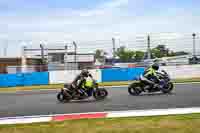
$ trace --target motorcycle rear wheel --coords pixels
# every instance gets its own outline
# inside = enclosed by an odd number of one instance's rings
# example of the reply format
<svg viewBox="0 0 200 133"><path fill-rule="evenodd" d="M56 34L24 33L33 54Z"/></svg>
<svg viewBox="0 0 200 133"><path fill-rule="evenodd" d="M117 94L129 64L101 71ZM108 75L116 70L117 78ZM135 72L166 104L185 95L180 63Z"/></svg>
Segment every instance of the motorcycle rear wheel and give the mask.
<svg viewBox="0 0 200 133"><path fill-rule="evenodd" d="M140 85L138 83L136 84L132 84L132 85L128 87L128 91L130 95L137 96L141 94L142 93L142 89Z"/></svg>

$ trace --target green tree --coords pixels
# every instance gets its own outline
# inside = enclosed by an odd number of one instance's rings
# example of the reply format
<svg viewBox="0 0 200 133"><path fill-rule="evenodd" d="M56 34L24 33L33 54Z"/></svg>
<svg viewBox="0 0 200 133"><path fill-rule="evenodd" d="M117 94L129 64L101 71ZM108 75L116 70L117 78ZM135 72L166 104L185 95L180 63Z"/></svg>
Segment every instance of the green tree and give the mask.
<svg viewBox="0 0 200 133"><path fill-rule="evenodd" d="M151 51L154 56L154 58L160 58L165 57L169 55L169 49L167 49L165 45L158 45L158 46L152 49Z"/></svg>
<svg viewBox="0 0 200 133"><path fill-rule="evenodd" d="M160 58L170 56L175 56L189 54L183 51L181 51L175 52L171 51L167 48L166 47L165 45L159 45L155 47L156 48L151 49L151 57L152 59L156 58ZM145 53L144 56L145 60L147 57L147 53Z"/></svg>
<svg viewBox="0 0 200 133"><path fill-rule="evenodd" d="M151 52L153 56L153 58L160 58L164 57L163 53L161 53L161 51L155 48L151 50Z"/></svg>
<svg viewBox="0 0 200 133"><path fill-rule="evenodd" d="M140 51L136 51L135 53L135 57L136 61L140 61L144 58L145 54L144 52Z"/></svg>
<svg viewBox="0 0 200 133"><path fill-rule="evenodd" d="M171 51L169 54L169 56L176 56L187 55L190 54L184 51L179 51L175 52Z"/></svg>
<svg viewBox="0 0 200 133"><path fill-rule="evenodd" d="M134 59L135 56L135 52L130 50L127 50L125 46L121 46L121 47L117 49L116 54L122 61L126 62L132 59Z"/></svg>
<svg viewBox="0 0 200 133"><path fill-rule="evenodd" d="M106 59L105 55L107 54L104 50L100 49L97 49L95 53L95 59L96 59L100 62L105 62L105 57Z"/></svg>
<svg viewBox="0 0 200 133"><path fill-rule="evenodd" d="M169 48L168 50L165 45L159 45L155 48L157 49L162 53L163 53L164 56L167 56L169 52Z"/></svg>
<svg viewBox="0 0 200 133"><path fill-rule="evenodd" d="M160 58L168 56L174 56L187 55L188 53L184 51L176 51L178 52L171 51L167 48L166 47L165 45L158 45L158 46L151 50L152 54L156 57L154 58Z"/></svg>
<svg viewBox="0 0 200 133"><path fill-rule="evenodd" d="M95 58L97 59L103 57L101 56L103 51L104 50L97 49L95 53Z"/></svg>

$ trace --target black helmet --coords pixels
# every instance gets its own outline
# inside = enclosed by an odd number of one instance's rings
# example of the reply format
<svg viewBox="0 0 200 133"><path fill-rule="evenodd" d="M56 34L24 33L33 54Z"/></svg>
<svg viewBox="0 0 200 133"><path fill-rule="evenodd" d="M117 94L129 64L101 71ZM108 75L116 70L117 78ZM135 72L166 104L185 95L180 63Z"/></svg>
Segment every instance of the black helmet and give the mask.
<svg viewBox="0 0 200 133"><path fill-rule="evenodd" d="M159 65L156 63L155 62L152 66L153 69L155 70L159 70Z"/></svg>
<svg viewBox="0 0 200 133"><path fill-rule="evenodd" d="M87 69L83 69L81 72L82 75L84 76L88 76L89 72Z"/></svg>

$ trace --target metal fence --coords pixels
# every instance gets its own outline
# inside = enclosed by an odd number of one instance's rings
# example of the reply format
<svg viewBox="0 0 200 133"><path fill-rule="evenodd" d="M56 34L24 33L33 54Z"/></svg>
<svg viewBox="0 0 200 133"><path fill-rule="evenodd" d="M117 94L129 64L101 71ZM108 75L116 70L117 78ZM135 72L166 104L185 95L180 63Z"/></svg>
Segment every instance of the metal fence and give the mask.
<svg viewBox="0 0 200 133"><path fill-rule="evenodd" d="M200 33L195 34L195 36L191 33L187 34L169 33L156 33L154 34L147 34L135 36L128 38L110 38L110 40L79 41L67 43L63 42L42 43L36 42L31 44L27 42L25 47L23 47L23 56L30 58L35 58L42 59L43 62L39 64L30 64L26 66L7 66L8 73L22 72L25 68L27 72L37 71L41 71L68 70L77 70L85 68L93 69L99 66L111 66L115 63L123 63L136 64L135 66L147 65L152 63L153 59L144 60L145 58L139 61L134 59L134 57L130 59L125 61L119 58L117 52L120 47L124 46L125 50L140 51L144 52L147 56L151 50L159 45L165 45L167 50L176 52L177 51L184 51L190 54L186 56L181 58L179 56L166 59L159 58L160 65L182 65L189 64L189 58L196 56L200 53ZM166 61L168 63L162 63Z"/></svg>
<svg viewBox="0 0 200 133"><path fill-rule="evenodd" d="M39 72L43 72L48 71L48 65L28 65L26 66L7 66L5 72L3 72L9 74L22 73L26 73Z"/></svg>

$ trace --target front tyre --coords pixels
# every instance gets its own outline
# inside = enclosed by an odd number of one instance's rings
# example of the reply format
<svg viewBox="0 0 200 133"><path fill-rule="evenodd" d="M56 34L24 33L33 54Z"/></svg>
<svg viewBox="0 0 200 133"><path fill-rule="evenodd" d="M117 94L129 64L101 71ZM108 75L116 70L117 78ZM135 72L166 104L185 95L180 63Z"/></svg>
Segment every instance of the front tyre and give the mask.
<svg viewBox="0 0 200 133"><path fill-rule="evenodd" d="M108 91L106 89L102 88L100 90L100 88L96 90L93 94L94 98L97 100L102 100L106 98L108 94Z"/></svg>
<svg viewBox="0 0 200 133"><path fill-rule="evenodd" d="M65 100L64 96L62 92L59 92L57 95L57 100L61 102L64 102Z"/></svg>
<svg viewBox="0 0 200 133"><path fill-rule="evenodd" d="M63 91L62 91L58 93L57 96L57 100L61 102L68 102L72 99L70 97L66 96L66 93L65 95Z"/></svg>
<svg viewBox="0 0 200 133"><path fill-rule="evenodd" d="M169 82L167 86L163 89L162 90L162 91L164 94L171 93L172 89L173 91L174 85L172 82Z"/></svg>

